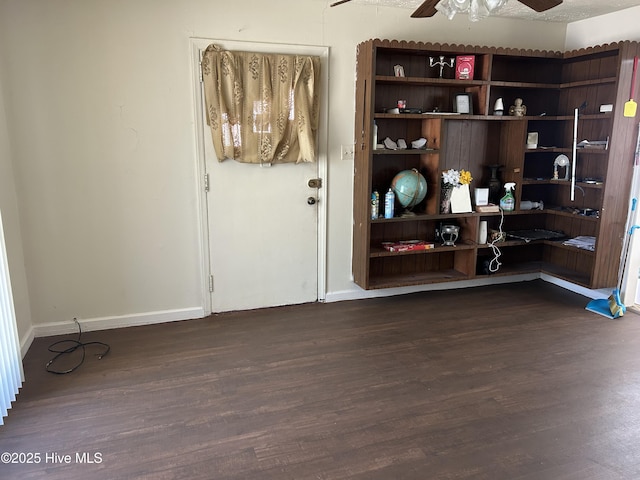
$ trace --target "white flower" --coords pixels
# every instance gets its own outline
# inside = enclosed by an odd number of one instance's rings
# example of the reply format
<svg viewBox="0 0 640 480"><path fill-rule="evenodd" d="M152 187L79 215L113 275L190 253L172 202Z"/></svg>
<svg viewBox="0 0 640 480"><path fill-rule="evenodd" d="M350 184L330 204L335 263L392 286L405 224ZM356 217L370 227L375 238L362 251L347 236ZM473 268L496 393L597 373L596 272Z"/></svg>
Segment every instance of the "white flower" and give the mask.
<svg viewBox="0 0 640 480"><path fill-rule="evenodd" d="M452 169L449 170L442 173L443 182L444 184L448 184L453 186L457 186L460 182L460 175L459 171Z"/></svg>

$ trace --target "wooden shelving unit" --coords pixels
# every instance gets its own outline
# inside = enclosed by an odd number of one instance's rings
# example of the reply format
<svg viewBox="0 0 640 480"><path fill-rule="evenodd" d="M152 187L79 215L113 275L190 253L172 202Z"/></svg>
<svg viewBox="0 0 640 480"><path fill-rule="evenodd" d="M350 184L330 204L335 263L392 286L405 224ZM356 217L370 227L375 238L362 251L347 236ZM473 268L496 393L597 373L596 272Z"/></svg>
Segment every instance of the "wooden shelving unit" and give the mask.
<svg viewBox="0 0 640 480"><path fill-rule="evenodd" d="M640 51L637 42L623 42L566 53L420 43L375 39L358 44L355 129L357 137L355 162L353 272L356 283L366 289L394 287L536 272L543 272L590 288L605 288L615 285L627 213L637 121L621 114L630 89L633 59ZM439 215L441 172L450 168L471 170L474 180L471 187L487 186L490 165L501 164L501 182L516 182L516 212ZM480 220L486 220L492 230L502 222L504 231L538 228L563 232L569 237L581 235L596 236L596 248L594 252L564 245L561 241L501 241L501 268L490 275L482 270L491 249L476 242ZM371 220L370 197L375 189L383 195L398 171L417 168L427 180L427 198L413 209L415 216ZM419 239L434 242L437 228L444 222L460 225L460 238L455 247L442 247L416 252L387 252L381 242ZM455 80L452 69L445 69L441 79L438 68L429 68L429 58L442 56L475 55L474 79ZM426 150L390 150L373 148L373 123L377 125L379 143L386 137L411 141L424 136L428 142ZM562 153L576 162L575 200L570 200L571 182L552 179L553 161ZM506 110L518 96L528 108L525 117L495 116L491 111L496 100L502 97ZM573 159L574 109L578 108L578 140L609 140L606 149L580 148ZM459 93L472 94L472 114L453 114L453 97ZM405 99L408 108L419 108L424 113L396 114L386 112ZM543 201L545 210L521 211L521 200ZM538 132L538 148L526 149L527 132ZM402 65L406 77L394 77L394 65ZM600 104L614 104L614 112L600 113ZM597 213L592 216L577 214L586 210Z"/></svg>

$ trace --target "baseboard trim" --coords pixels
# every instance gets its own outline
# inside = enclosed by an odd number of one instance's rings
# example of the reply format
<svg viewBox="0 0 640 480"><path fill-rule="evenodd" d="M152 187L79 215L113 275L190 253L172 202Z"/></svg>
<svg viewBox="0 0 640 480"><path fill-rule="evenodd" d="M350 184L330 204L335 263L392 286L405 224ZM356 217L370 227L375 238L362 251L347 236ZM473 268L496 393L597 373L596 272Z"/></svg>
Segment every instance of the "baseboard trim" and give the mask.
<svg viewBox="0 0 640 480"><path fill-rule="evenodd" d="M94 331L171 322L206 317L203 307L190 308L141 313L119 316L102 317L83 319L78 319L83 331ZM74 321L69 321L65 322L54 322L43 324L39 324L32 327L34 338L58 335L68 334L77 332L77 327Z"/></svg>
<svg viewBox="0 0 640 480"><path fill-rule="evenodd" d="M327 292L325 300L326 303L349 300L353 300L385 297L419 292L449 290L459 288L465 288L535 280L540 278L540 273L533 273L531 274L525 274L509 276L500 276L460 281L429 284L406 287L366 290L362 289L356 285L354 289L335 292Z"/></svg>
<svg viewBox="0 0 640 480"><path fill-rule="evenodd" d="M462 281L394 288L371 290L365 290L354 285L354 289L335 292L327 292L324 302L329 303L342 301L384 297L428 291L435 291L510 283L541 279L589 298L607 298L605 291L591 290L554 277L546 274L535 273L500 277L493 277ZM141 313L128 315L78 319L84 331L94 331L155 324L206 317L205 309L201 307L190 308ZM31 327L20 341L21 355L24 357L35 338L76 333L77 329L74 321L54 322L35 325Z"/></svg>
<svg viewBox="0 0 640 480"><path fill-rule="evenodd" d="M534 273L532 274L526 274L498 277L492 277L454 282L448 282L407 287L369 290L362 289L356 285L354 289L335 292L327 292L325 300L326 303L342 301L384 297L418 292L446 290L458 288L465 288L535 280L540 279L591 299L606 298L610 295L610 289L592 290L552 276L544 273Z"/></svg>
<svg viewBox="0 0 640 480"><path fill-rule="evenodd" d="M611 289L605 290L593 290L558 278L547 274L542 273L540 276L541 280L548 282L566 289L579 294L588 298L594 299L607 298L611 292Z"/></svg>
<svg viewBox="0 0 640 480"><path fill-rule="evenodd" d="M33 326L31 326L23 338L20 339L21 358L24 359L27 352L33 342L35 335Z"/></svg>

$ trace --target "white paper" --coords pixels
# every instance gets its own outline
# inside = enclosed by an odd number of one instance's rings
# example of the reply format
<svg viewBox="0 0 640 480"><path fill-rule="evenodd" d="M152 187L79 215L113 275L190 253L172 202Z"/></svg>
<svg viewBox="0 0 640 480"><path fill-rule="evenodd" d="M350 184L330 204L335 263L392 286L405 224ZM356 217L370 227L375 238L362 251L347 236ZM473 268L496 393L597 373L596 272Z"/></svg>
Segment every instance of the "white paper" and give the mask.
<svg viewBox="0 0 640 480"><path fill-rule="evenodd" d="M471 200L469 186L470 185L466 184L453 188L451 195L451 213L468 213L472 212Z"/></svg>

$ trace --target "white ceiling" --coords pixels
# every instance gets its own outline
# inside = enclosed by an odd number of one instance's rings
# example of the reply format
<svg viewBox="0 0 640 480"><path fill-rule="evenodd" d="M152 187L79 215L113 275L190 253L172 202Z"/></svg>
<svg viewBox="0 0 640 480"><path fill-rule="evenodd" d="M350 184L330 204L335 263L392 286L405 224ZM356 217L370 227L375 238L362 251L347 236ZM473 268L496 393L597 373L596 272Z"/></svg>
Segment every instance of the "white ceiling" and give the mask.
<svg viewBox="0 0 640 480"><path fill-rule="evenodd" d="M640 0L564 0L562 4L545 12L539 13L527 7L516 0L510 0L495 16L533 20L550 21L568 23L609 13L640 5ZM351 0L355 3L404 8L408 9L407 16L409 16L424 0ZM348 4L344 4L335 8L348 8ZM439 13L435 15L443 15Z"/></svg>

